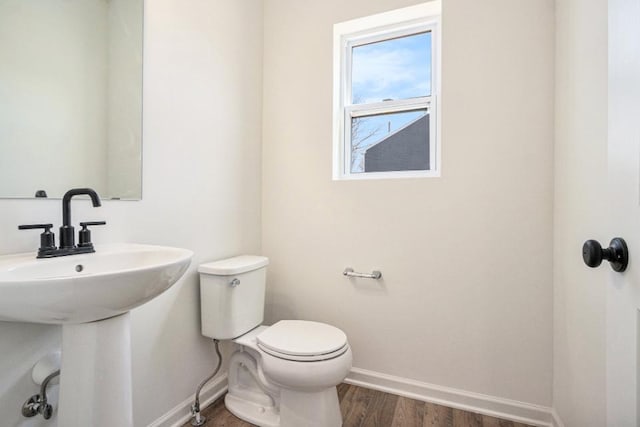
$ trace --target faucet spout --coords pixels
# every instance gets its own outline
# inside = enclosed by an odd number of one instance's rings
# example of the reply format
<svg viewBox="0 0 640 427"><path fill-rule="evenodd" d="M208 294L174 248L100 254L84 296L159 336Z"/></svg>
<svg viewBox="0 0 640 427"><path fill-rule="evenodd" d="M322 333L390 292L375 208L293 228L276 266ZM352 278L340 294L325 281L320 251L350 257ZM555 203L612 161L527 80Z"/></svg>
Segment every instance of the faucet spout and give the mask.
<svg viewBox="0 0 640 427"><path fill-rule="evenodd" d="M62 201L62 205L63 224L60 228L60 249L70 249L75 247L75 243L74 228L71 224L71 200L74 196L81 195L88 195L91 199L93 206L97 207L101 206L101 202L97 193L92 188L78 188L67 191L64 195Z"/></svg>
<svg viewBox="0 0 640 427"><path fill-rule="evenodd" d="M93 207L97 207L101 206L101 202L99 196L93 189L89 188L76 188L68 191L64 194L62 202L63 206L63 226L71 226L71 213L70 204L72 197L79 195L88 195L91 199Z"/></svg>

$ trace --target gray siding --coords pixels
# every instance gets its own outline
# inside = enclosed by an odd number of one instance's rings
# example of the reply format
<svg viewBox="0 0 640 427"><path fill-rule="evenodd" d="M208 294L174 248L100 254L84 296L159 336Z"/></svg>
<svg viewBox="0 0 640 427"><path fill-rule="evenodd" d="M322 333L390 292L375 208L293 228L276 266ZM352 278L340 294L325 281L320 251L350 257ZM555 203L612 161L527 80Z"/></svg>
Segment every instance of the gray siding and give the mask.
<svg viewBox="0 0 640 427"><path fill-rule="evenodd" d="M400 171L407 170L429 170L429 115L427 114L407 126L367 149L365 153L365 160L364 167L366 172Z"/></svg>

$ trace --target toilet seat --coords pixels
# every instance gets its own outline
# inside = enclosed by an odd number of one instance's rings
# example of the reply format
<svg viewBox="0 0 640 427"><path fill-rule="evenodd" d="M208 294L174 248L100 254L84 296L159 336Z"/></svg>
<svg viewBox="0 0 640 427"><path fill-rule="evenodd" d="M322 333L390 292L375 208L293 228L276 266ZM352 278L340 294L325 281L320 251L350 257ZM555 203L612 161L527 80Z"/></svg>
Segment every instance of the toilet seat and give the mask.
<svg viewBox="0 0 640 427"><path fill-rule="evenodd" d="M282 320L262 332L256 336L257 346L263 351L268 354L285 360L305 362L312 362L333 359L345 353L348 349L347 338L343 331L333 326L318 322L297 320Z"/></svg>

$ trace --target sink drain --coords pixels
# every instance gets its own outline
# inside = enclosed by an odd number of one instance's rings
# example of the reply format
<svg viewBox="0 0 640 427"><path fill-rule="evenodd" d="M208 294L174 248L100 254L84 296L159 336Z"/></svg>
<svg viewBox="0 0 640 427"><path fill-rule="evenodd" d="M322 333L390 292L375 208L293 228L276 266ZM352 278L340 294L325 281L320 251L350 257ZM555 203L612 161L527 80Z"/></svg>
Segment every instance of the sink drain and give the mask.
<svg viewBox="0 0 640 427"><path fill-rule="evenodd" d="M84 268L82 264L81 266L80 264L75 266L75 270L78 272L82 272Z"/></svg>

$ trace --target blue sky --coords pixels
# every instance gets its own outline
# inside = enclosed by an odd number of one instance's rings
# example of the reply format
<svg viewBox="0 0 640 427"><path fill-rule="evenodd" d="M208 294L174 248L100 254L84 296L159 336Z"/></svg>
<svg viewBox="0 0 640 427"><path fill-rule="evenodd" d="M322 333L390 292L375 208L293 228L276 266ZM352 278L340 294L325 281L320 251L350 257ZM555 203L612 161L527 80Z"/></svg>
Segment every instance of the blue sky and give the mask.
<svg viewBox="0 0 640 427"><path fill-rule="evenodd" d="M431 89L431 32L419 34L355 47L352 54L352 90L354 103L362 103L377 102L387 99L403 99L430 95Z"/></svg>
<svg viewBox="0 0 640 427"><path fill-rule="evenodd" d="M406 99L431 95L431 32L409 36L355 47L352 53L352 91L354 104L378 102L388 99ZM390 134L404 127L426 113L423 109L418 111L364 117L357 119L357 131L352 137L352 158L351 173L364 172L363 154L366 148L378 142Z"/></svg>

